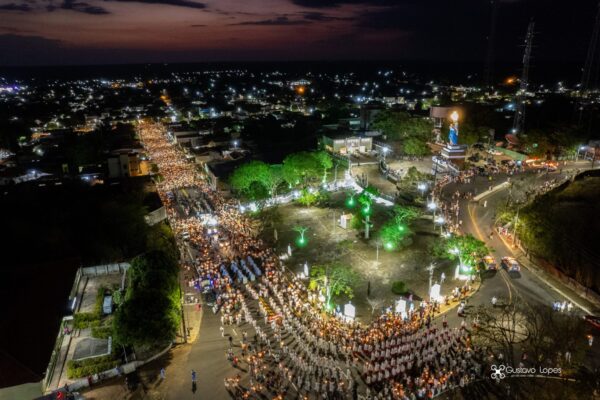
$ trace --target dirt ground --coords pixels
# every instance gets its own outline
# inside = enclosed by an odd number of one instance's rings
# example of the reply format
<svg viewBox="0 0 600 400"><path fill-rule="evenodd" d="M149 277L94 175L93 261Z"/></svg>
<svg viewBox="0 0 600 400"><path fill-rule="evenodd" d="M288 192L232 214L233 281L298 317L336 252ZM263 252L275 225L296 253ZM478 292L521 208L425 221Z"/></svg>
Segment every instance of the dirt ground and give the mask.
<svg viewBox="0 0 600 400"><path fill-rule="evenodd" d="M305 261L309 266L323 264L336 261L354 268L359 274L361 278L355 288L352 303L356 306L357 318L369 320L371 313L371 308L366 300L369 281L371 286L371 299L383 300L382 307L392 306L398 297L391 292L392 282L400 280L405 282L409 290L413 292L417 298L426 297L428 293L429 272L425 269L433 260L428 251L429 246L438 238L430 219L423 219L416 221L412 228L416 233L413 238L413 244L404 249L389 252L380 247L377 261L376 231L387 218L388 208L376 206L372 218L374 230L369 241L363 239L363 232L350 228L344 229L339 226L340 215L349 211L343 207L346 194L337 193L332 196L329 207L306 207L294 204L285 205L262 212L263 225L262 238L274 244L280 254L285 254L289 243L292 248L292 257L285 262L287 267L297 273L302 272ZM433 278L434 283L439 280L440 274L444 272L448 280L453 274L451 263L438 263ZM297 226L308 227L306 232L307 246L298 249L295 242L299 234L293 229ZM447 293L453 288L442 283L442 293ZM346 303L348 299L340 298L335 301L341 305ZM278 241L274 241L274 230L277 230Z"/></svg>

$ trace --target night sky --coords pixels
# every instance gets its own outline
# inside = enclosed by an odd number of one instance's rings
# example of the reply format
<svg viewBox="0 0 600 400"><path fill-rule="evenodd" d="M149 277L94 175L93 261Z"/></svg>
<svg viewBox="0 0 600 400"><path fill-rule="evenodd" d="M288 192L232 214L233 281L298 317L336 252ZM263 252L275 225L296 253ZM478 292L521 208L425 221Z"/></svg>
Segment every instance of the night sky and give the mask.
<svg viewBox="0 0 600 400"><path fill-rule="evenodd" d="M321 60L414 60L482 62L485 58L486 38L489 32L491 8L489 0L136 0L0 0L0 65L42 65L162 62ZM583 65L596 13L597 0L499 0L497 19L496 57L500 63L520 63L522 42L529 19L536 18L537 30L534 64L571 62Z"/></svg>

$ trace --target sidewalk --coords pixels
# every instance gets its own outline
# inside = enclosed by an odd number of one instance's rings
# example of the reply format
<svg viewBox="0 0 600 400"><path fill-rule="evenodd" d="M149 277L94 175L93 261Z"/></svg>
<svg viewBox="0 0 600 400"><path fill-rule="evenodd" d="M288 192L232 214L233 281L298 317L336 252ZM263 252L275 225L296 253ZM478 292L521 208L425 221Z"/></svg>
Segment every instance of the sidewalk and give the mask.
<svg viewBox="0 0 600 400"><path fill-rule="evenodd" d="M461 301L464 299L467 300L477 293L481 287L482 283L480 278L476 281L472 282L471 286L471 290L467 294L467 295L460 300L452 302L448 305L442 304L440 307L440 312L436 314L434 318L437 318L443 315L449 311L459 306Z"/></svg>
<svg viewBox="0 0 600 400"><path fill-rule="evenodd" d="M60 350L51 380L48 385L48 390L55 390L65 385L66 381L66 369L67 357L70 350L70 346L72 338L72 334L68 334L63 336ZM64 380L62 380L64 375L65 375ZM45 390L47 388L42 388Z"/></svg>

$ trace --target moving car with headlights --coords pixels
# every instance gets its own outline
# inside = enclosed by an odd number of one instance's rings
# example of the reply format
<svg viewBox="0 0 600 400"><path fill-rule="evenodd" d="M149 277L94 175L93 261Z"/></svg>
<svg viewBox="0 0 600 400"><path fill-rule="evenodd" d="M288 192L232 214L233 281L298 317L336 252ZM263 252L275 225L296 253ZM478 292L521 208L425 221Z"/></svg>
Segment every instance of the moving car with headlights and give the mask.
<svg viewBox="0 0 600 400"><path fill-rule="evenodd" d="M520 265L517 260L513 257L503 257L502 260L501 266L510 272L519 272L520 270Z"/></svg>
<svg viewBox="0 0 600 400"><path fill-rule="evenodd" d="M490 255L484 256L481 262L484 270L493 270L493 271L497 270L497 263L495 259Z"/></svg>

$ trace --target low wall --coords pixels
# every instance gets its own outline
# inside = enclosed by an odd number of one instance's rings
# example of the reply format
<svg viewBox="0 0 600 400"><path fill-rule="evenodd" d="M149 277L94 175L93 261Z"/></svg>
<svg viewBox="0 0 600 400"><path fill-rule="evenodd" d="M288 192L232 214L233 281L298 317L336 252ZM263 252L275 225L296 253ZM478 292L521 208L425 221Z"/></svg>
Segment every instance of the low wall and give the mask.
<svg viewBox="0 0 600 400"><path fill-rule="evenodd" d="M161 207L149 213L144 217L147 224L151 226L156 224L167 219L167 215L166 210L164 206Z"/></svg>
<svg viewBox="0 0 600 400"><path fill-rule="evenodd" d="M509 186L509 182L505 182L503 183L498 185L494 187L490 190L485 191L473 198L473 201L477 202L478 201L490 195L495 192L505 188Z"/></svg>
<svg viewBox="0 0 600 400"><path fill-rule="evenodd" d="M159 352L145 360L137 361L132 361L115 368L96 374L88 378L81 378L69 384L68 387L70 391L75 391L89 387L94 384L116 377L122 374L127 374L133 372L138 368L166 354L172 347L172 342L168 346Z"/></svg>
<svg viewBox="0 0 600 400"><path fill-rule="evenodd" d="M130 268L130 263L115 263L113 264L107 264L95 266L87 267L82 267L81 270L82 276L94 276L114 274L122 273Z"/></svg>

